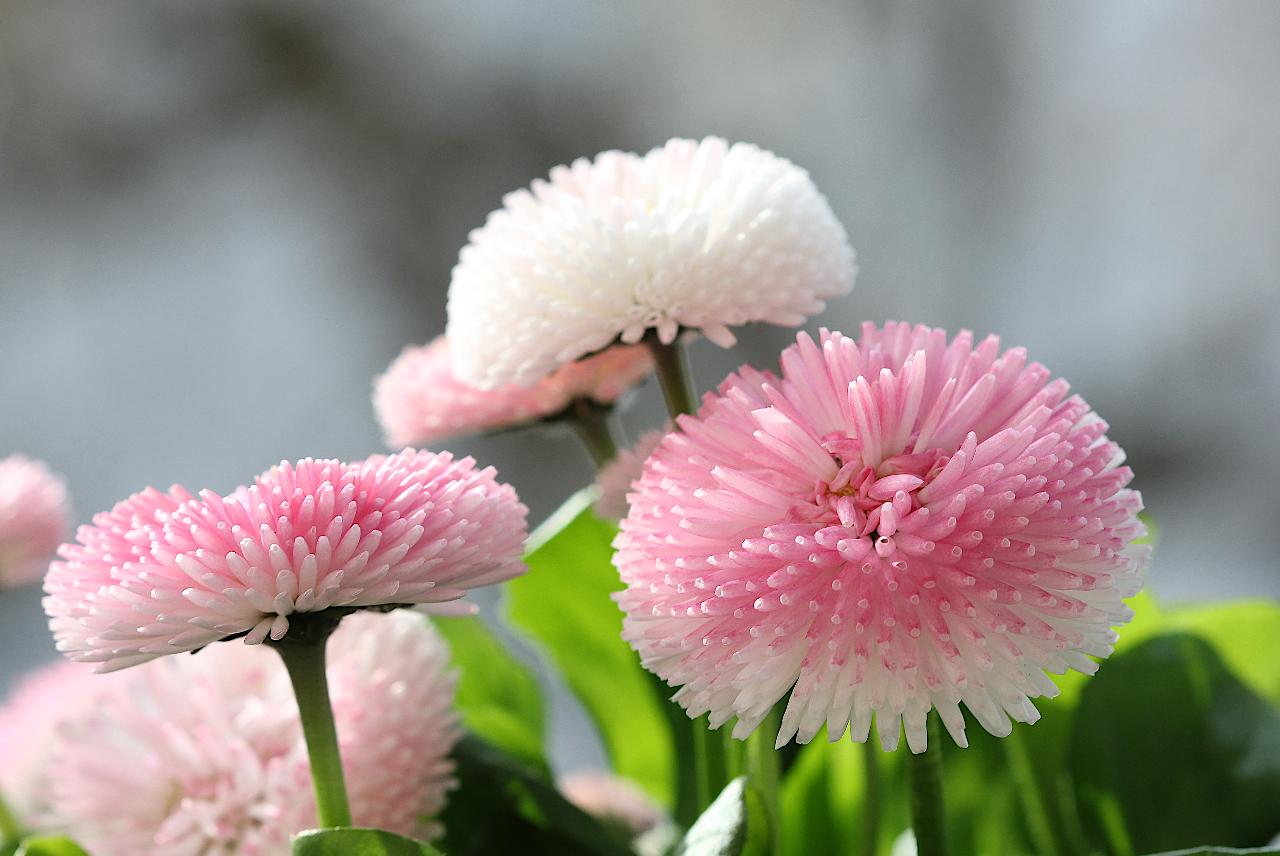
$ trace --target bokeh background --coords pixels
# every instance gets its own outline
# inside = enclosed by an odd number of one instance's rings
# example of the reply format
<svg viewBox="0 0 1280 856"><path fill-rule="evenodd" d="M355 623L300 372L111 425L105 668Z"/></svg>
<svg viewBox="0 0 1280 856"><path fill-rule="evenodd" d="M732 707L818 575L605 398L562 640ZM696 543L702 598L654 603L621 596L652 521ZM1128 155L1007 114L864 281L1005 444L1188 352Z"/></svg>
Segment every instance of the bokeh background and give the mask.
<svg viewBox="0 0 1280 856"><path fill-rule="evenodd" d="M808 168L846 226L861 259L858 287L812 323L853 331L862 320L903 319L1000 334L1063 376L1110 422L1162 532L1150 585L1166 601L1280 594L1280 115L1280 3L1209 0L774 3L739 0L402 2L2 0L0 19L0 451L43 458L67 477L81 520L147 484L228 490L284 457L362 457L382 448L369 400L371 379L409 342L425 342L443 329L445 292L457 251L503 195L562 162L609 148L643 151L673 136L721 135L762 144ZM591 476L588 463L568 435L540 431L450 444L500 468L540 519ZM0 598L0 684L53 653L34 589ZM732 353L701 342L694 349L698 382L705 389L742 361L771 366L793 331L749 327ZM660 420L660 395L651 383L626 417L633 432ZM561 698L555 723L560 745L572 745L576 713Z"/></svg>

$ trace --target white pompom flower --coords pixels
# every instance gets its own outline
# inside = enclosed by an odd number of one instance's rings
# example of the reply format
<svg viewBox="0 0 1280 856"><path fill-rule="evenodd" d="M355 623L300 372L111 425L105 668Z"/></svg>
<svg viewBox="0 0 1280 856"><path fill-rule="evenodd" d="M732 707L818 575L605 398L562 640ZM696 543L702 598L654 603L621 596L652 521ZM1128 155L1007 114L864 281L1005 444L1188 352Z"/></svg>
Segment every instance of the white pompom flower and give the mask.
<svg viewBox="0 0 1280 856"><path fill-rule="evenodd" d="M675 139L643 156L613 150L551 170L549 179L509 194L462 250L450 284L447 334L454 347L454 371L466 382L484 389L510 383L529 385L562 365L621 341L635 344L651 329L664 344L673 342L681 329L696 330L725 348L736 341L730 327L756 321L795 327L825 308L825 300L849 293L855 278L854 252L841 225L805 170L757 146L710 137L701 141Z"/></svg>

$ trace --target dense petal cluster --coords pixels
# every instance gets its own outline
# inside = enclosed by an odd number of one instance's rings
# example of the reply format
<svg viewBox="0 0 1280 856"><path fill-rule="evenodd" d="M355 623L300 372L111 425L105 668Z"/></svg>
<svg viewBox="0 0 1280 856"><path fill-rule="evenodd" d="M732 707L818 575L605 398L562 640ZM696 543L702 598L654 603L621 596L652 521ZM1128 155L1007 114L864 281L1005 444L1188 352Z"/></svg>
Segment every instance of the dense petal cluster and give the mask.
<svg viewBox="0 0 1280 856"><path fill-rule="evenodd" d="M990 733L1006 735L1012 719L1029 723L1039 717L1030 698L1057 694L1046 673L1091 672L1114 645L1114 626L1132 616L1122 600L1140 589L1148 548L1131 543L1145 532L1122 451L1106 437L1107 425L1019 347L1002 352L995 336L975 345L966 331L949 343L943 330L890 323L881 329L866 324L860 343L825 330L817 343L805 334L781 356L781 378L747 368L732 376L650 456L621 527L615 560L627 588L617 596L626 614L624 634L649 668L680 689L675 697L693 717L709 711L713 726L737 716L736 736L752 732L778 700L791 691L777 743L809 741L825 725L830 739L866 740L873 717L883 746L894 748L903 724L912 751L924 750L926 714L934 707L957 744L965 745L962 702Z"/></svg>
<svg viewBox="0 0 1280 856"><path fill-rule="evenodd" d="M287 856L290 834L316 824L306 749L288 678L279 659L267 652L236 646L214 646L193 656L150 663L113 685L94 707L63 711L62 735L53 758L53 821L98 856ZM453 781L449 754L459 733L452 707L454 679L448 668L448 649L426 620L409 612L353 615L336 631L329 647L329 678L354 822L415 837L439 832L424 820L437 814Z"/></svg>
<svg viewBox="0 0 1280 856"><path fill-rule="evenodd" d="M15 454L0 461L0 588L36 582L43 576L50 558L68 531L70 514L66 489L62 480L50 472L44 464Z"/></svg>
<svg viewBox="0 0 1280 856"><path fill-rule="evenodd" d="M471 459L456 460L449 454L407 450L354 463L309 459L277 466L225 497L206 490L195 498L178 486L163 494L151 489L129 498L78 531L77 542L63 546L45 581L45 605L60 649L73 659L97 663L101 671L125 667L166 654L192 650L240 634L251 644L284 637L294 612L449 602L471 590L519 575L527 512L510 486L497 482L493 468L478 469Z"/></svg>
<svg viewBox="0 0 1280 856"><path fill-rule="evenodd" d="M426 346L409 346L375 382L373 401L387 444L395 449L409 445L427 445L453 437L517 426L559 415L578 398L609 405L653 370L651 354L642 346L616 346L566 365L527 388L511 384L484 391L461 381L453 374L451 347L443 335Z"/></svg>
<svg viewBox="0 0 1280 856"><path fill-rule="evenodd" d="M595 513L603 519L617 521L626 516L628 509L628 495L632 484L641 474L644 462L661 441L666 432L659 430L652 430L641 435L634 445L619 452L615 458L601 469L596 481L598 496L595 505Z"/></svg>
<svg viewBox="0 0 1280 856"><path fill-rule="evenodd" d="M701 141L675 139L643 156L613 150L551 170L550 178L508 195L462 251L450 285L447 333L455 348L455 371L467 382L487 389L509 383L528 385L562 365L621 340L634 344L651 328L669 344L682 328L698 330L723 347L734 343L730 326L759 322L795 326L825 307L824 300L849 293L855 276L854 255L844 231L808 174L788 161L756 146L710 137Z"/></svg>

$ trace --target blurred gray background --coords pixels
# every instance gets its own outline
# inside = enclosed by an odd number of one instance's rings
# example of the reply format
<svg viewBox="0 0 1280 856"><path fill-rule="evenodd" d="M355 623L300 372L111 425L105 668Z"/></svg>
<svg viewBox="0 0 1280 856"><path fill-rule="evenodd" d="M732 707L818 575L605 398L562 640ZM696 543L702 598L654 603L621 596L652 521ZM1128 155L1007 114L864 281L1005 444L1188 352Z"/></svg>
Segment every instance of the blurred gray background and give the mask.
<svg viewBox="0 0 1280 856"><path fill-rule="evenodd" d="M1275 500L1280 444L1280 2L1140 2L674 2L309 2L305 1L6 2L0 5L0 451L44 458L67 477L80 520L150 483L227 491L283 457L362 457L381 448L369 400L371 379L409 342L425 342L444 328L444 295L457 251L502 196L559 163L608 148L643 151L673 136L722 135L768 147L808 168L847 227L862 267L856 291L813 322L853 332L861 320L895 318L1000 334L1070 381L1111 424L1162 532L1150 585L1165 601L1280 594L1280 517ZM451 443L500 469L540 518L591 476L571 437L546 432ZM0 597L0 682L53 653L34 589ZM794 332L751 327L732 353L698 343L695 374L705 389L742 360L770 366ZM660 396L647 387L626 419L634 431L660 420Z"/></svg>

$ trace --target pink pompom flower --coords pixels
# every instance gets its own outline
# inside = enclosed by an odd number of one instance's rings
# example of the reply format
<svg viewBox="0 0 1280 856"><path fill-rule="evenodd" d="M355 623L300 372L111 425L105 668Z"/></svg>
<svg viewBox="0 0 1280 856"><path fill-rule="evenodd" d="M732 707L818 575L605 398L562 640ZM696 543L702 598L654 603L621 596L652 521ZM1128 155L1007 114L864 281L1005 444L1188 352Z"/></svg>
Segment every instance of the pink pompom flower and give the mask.
<svg viewBox="0 0 1280 856"><path fill-rule="evenodd" d="M652 371L652 356L643 346L615 346L564 366L527 388L511 384L490 390L480 390L459 380L453 373L451 348L443 335L425 346L408 346L375 383L373 401L388 446L427 445L453 437L514 427L564 415L576 399L582 399L600 404L610 404Z"/></svg>
<svg viewBox="0 0 1280 856"><path fill-rule="evenodd" d="M226 856L287 856L290 835L316 823L305 745L297 711L284 668L276 657L240 646L215 646L196 655L150 663L114 684L93 708L79 708L62 723L62 738L53 757L53 822L98 856L174 856L178 854L222 854ZM352 616L335 632L328 655L328 673L355 822L425 839L440 833L439 825L429 820L440 812L453 781L449 754L460 733L452 707L455 679L448 667L448 649L426 620L409 612Z"/></svg>
<svg viewBox="0 0 1280 856"><path fill-rule="evenodd" d="M36 582L41 579L55 550L64 539L69 528L69 506L65 484L42 463L15 454L0 461L0 587L10 587Z"/></svg>
<svg viewBox="0 0 1280 856"><path fill-rule="evenodd" d="M449 454L407 450L354 463L307 459L294 464L283 462L225 497L206 490L195 498L178 486L165 493L150 489L127 499L77 532L77 542L63 546L45 581L45 605L59 649L73 659L97 663L101 672L126 667L166 654L194 650L215 641L243 635L250 644L285 637L292 614L445 602L459 599L468 589L500 582L524 572L520 554L526 535L526 510L510 486L497 482L493 468L478 469L471 458L456 460Z"/></svg>
<svg viewBox="0 0 1280 856"><path fill-rule="evenodd" d="M556 784L566 799L588 814L600 820L620 827L632 838L639 836L666 822L668 817L659 805L630 780L602 771L583 771L561 777Z"/></svg>
<svg viewBox="0 0 1280 856"><path fill-rule="evenodd" d="M1149 548L1131 543L1144 533L1139 494L1125 487L1133 476L1100 417L1019 347L1002 352L995 336L975 345L968 331L949 342L942 330L891 323L864 326L861 343L824 330L817 343L805 334L781 355L781 378L745 367L706 397L697 417L683 417L646 463L616 543L615 561L627 588L616 597L625 613L624 634L649 668L679 689L675 697L693 717L709 711L713 727L737 716L734 734L743 738L790 692L777 743L809 741L825 725L830 739L866 740L873 716L884 748L895 749L903 722L909 747L919 753L926 746L926 715L934 708L956 743L966 745L961 703L994 735L1008 735L1012 720L1034 722L1039 716L1030 698L1057 694L1047 673L1092 672L1114 646L1114 626L1132 617L1122 600L1139 591Z"/></svg>

